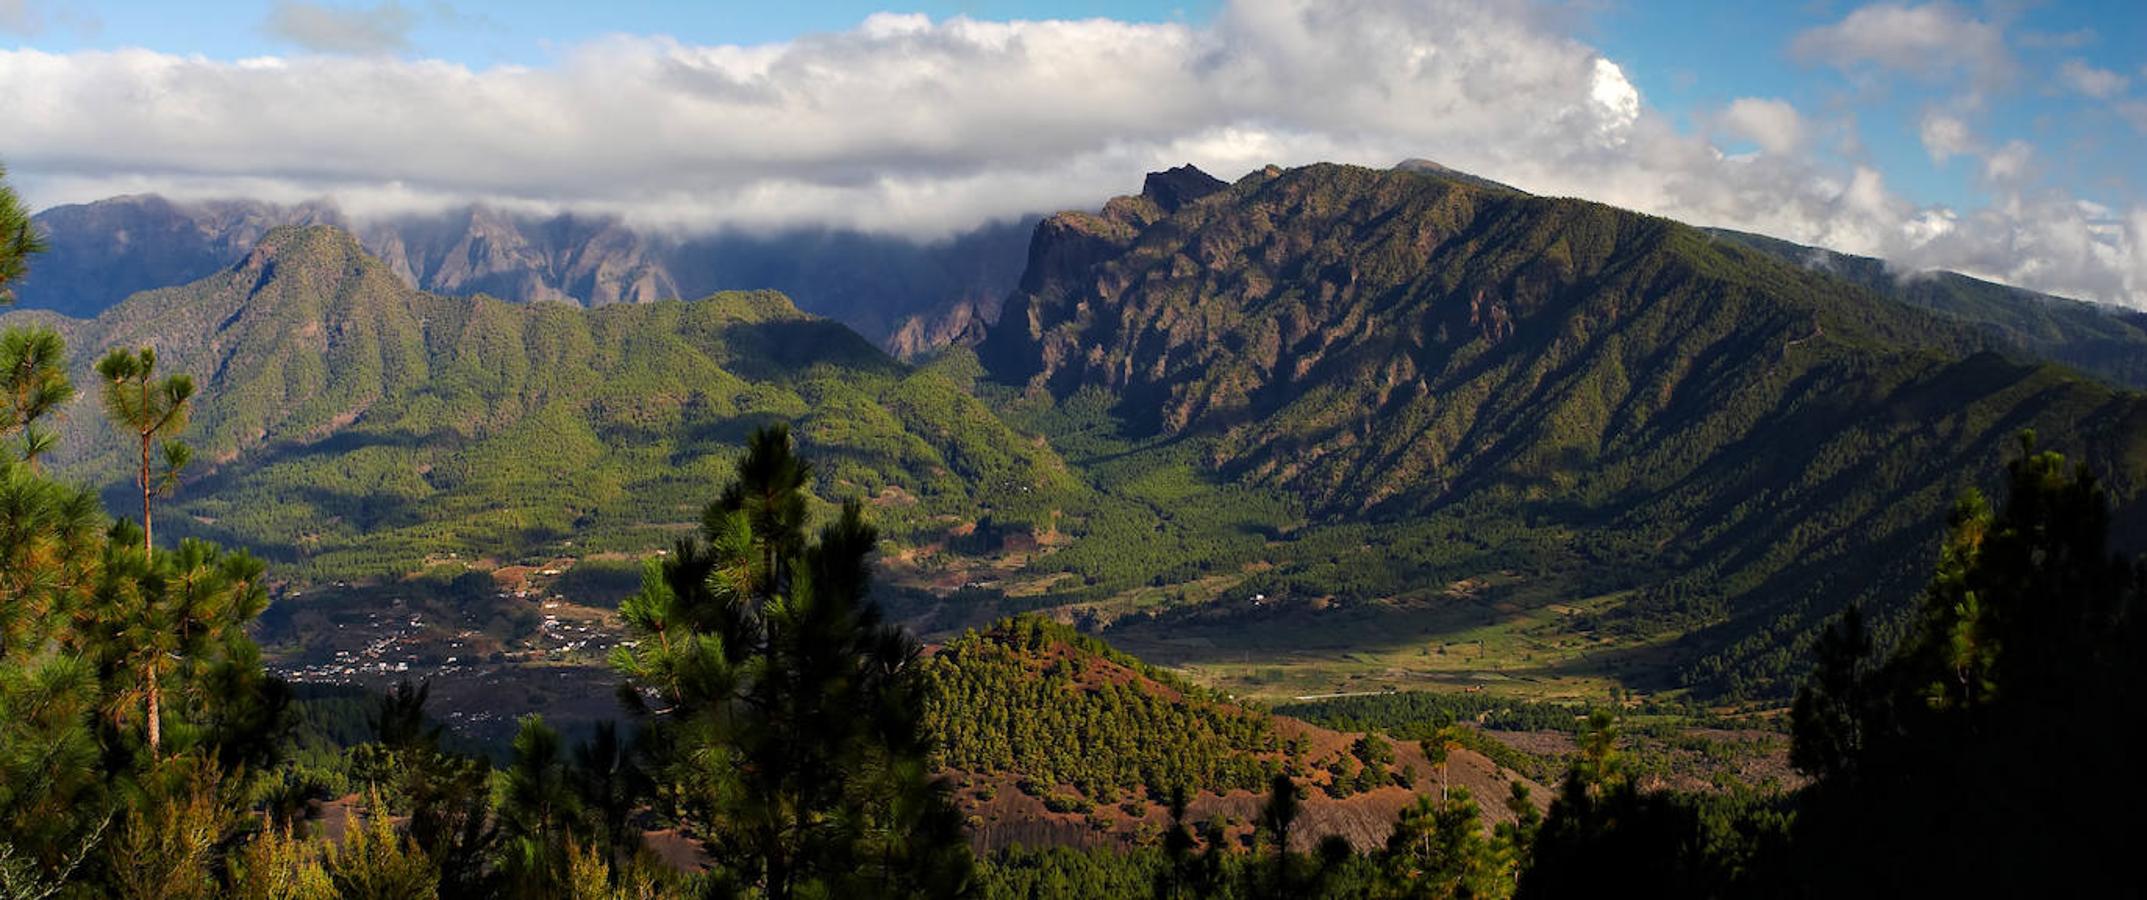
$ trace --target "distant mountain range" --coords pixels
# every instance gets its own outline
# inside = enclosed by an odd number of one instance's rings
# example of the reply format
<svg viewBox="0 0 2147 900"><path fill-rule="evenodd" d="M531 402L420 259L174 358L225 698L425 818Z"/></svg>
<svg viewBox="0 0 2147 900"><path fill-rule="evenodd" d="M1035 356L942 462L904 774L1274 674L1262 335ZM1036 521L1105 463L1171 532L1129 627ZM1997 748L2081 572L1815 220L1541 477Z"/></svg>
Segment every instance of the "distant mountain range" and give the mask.
<svg viewBox="0 0 2147 900"><path fill-rule="evenodd" d="M54 462L65 472L118 485L125 456L97 411L91 362L107 347L155 345L161 370L194 374L201 397L187 436L200 460L158 531L210 537L251 548L278 564L281 576L346 577L402 574L435 559L655 548L698 517L746 434L758 424L787 421L820 466L822 497L873 499L876 519L897 536L940 531L983 510L1053 502L1072 484L1055 455L1010 431L956 384L934 373L909 369L840 324L802 313L779 293L747 292L591 309L442 296L411 289L345 232L329 226L281 226L267 230L236 264L192 283L140 293L86 321L26 310L0 317L9 326L43 320L63 332L83 391Z"/></svg>
<svg viewBox="0 0 2147 900"><path fill-rule="evenodd" d="M8 313L62 329L82 371L103 348L150 343L204 384L192 440L205 461L172 504L172 529L254 547L294 578L405 573L449 553L506 560L663 547L713 489L739 440L756 423L794 421L827 499L863 495L904 549L889 560L942 592L938 627L971 625L1007 610L1056 607L1165 663L1252 667L1250 646L1352 658L1393 650L1377 671L1411 676L1420 642L1457 608L1481 609L1485 628L1536 615L1554 624L1527 645L1619 649L1519 662L1503 678L1562 679L1583 663L1727 693L1781 695L1815 629L1848 602L1897 611L1927 575L1946 506L1966 487L1992 484L2023 430L2093 465L2118 498L2127 541L2147 533L2147 398L2138 393L2147 344L2140 317L1951 276L1896 280L1879 263L1519 190L1420 161L1385 171L1332 165L1258 171L1228 184L1189 166L1149 175L1141 194L932 246L842 234L665 242L605 221L466 213L348 232L334 209L125 199L41 213L55 252L33 262L24 303L94 314ZM72 475L120 485L119 447L86 398L55 462ZM812 303L761 290L670 302L668 293L787 284ZM873 344L913 353L948 348L912 366Z"/></svg>
<svg viewBox="0 0 2147 900"><path fill-rule="evenodd" d="M561 301L591 306L698 297L726 288L784 291L810 312L838 319L874 340L908 353L936 346L983 312L990 316L1017 279L1033 220L987 224L948 240L926 243L840 231L797 231L769 235L731 234L686 238L639 232L614 219L571 215L534 216L475 206L440 215L355 221L327 203L282 206L250 201L175 202L151 194L46 209L34 218L52 245L17 289L21 308L49 309L74 317L92 317L136 292L187 283L232 265L277 226L327 224L348 230L406 286L452 296L486 295L514 302Z"/></svg>
<svg viewBox="0 0 2147 900"><path fill-rule="evenodd" d="M476 205L437 215L356 221L328 202L280 205L240 200L177 202L155 195L132 195L46 209L34 218L52 244L17 289L19 308L48 309L75 317L92 317L136 292L185 283L229 266L276 226L326 224L349 230L406 285L449 296L487 295L512 302L560 301L589 306L705 296L720 290L776 290L792 298L805 311L842 321L901 359L980 340L1024 272L1037 218L991 223L935 243L827 229L686 237L643 233L607 216L517 214ZM1738 231L1707 230L1802 265L1816 267L1888 297L1978 322L2020 350L2128 385L2147 388L2147 314L2043 295L1950 272L1899 273L1883 262ZM1157 175L1151 190L1170 208L1205 189L1212 176L1186 165ZM1429 173L1491 190L1519 192L1501 183L1414 158L1395 166L1398 171Z"/></svg>

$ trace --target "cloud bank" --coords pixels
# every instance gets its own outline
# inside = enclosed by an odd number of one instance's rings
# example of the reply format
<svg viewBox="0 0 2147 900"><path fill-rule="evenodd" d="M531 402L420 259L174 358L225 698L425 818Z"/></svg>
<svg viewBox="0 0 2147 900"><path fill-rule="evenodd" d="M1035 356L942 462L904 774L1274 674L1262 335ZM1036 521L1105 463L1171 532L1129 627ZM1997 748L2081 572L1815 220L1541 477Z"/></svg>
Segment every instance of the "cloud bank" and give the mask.
<svg viewBox="0 0 2147 900"><path fill-rule="evenodd" d="M317 55L227 62L149 52L0 52L0 107L12 111L0 151L26 195L45 205L150 189L180 196L248 196L284 202L329 195L357 216L437 209L475 200L513 208L614 213L643 226L692 231L830 226L929 238L1032 211L1089 206L1136 186L1141 172L1189 161L1227 178L1267 165L1331 160L1383 166L1418 155L1543 193L1581 196L1704 224L1750 229L1923 266L1953 267L2045 290L2147 307L2147 210L2119 212L2022 187L2033 156L1983 149L1964 126L1941 142L1946 152L1980 157L2005 201L1974 211L1918 207L1890 191L1877 171L1811 156L1815 125L1779 99L1739 99L1710 120L1759 152L1730 157L1651 111L1617 64L1564 33L1527 2L1486 5L1445 0L1239 0L1202 27L1093 20L1002 23L877 14L850 30L760 46L693 46L658 37L614 36L569 49L554 66L474 68L418 58ZM1892 51L1872 38L1840 45L1828 30L1797 41L1798 51L1828 65L1862 66ZM1946 33L1969 43L1940 68L2010 64L1979 22ZM314 45L371 54L400 32L378 40Z"/></svg>

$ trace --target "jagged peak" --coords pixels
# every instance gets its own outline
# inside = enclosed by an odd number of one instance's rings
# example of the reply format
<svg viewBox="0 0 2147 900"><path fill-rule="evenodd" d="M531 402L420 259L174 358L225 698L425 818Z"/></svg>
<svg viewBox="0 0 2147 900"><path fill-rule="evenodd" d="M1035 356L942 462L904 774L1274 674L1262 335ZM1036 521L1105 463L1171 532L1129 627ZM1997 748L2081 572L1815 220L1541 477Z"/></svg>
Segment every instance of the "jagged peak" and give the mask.
<svg viewBox="0 0 2147 900"><path fill-rule="evenodd" d="M1227 188L1229 184L1189 164L1146 174L1141 195L1154 202L1167 213L1174 213L1185 205Z"/></svg>

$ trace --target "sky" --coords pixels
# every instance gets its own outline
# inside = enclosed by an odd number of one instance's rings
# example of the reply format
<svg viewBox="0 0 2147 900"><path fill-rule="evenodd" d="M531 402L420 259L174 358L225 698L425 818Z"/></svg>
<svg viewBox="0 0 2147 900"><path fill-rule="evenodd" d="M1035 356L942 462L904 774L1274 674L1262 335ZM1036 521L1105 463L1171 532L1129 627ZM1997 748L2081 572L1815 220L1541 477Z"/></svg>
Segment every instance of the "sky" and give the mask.
<svg viewBox="0 0 2147 900"><path fill-rule="evenodd" d="M684 231L841 227L934 240L991 220L1064 208L1088 208L1138 187L1142 173L1189 161L1228 180L1264 166L1331 161L1383 166L1420 156L1541 193L1582 197L1701 224L1740 228L1892 260L1903 273L1941 267L2062 294L2147 309L2147 2L2078 0L1721 3L1686 0L1193 0L745 3L427 0L0 0L0 164L33 208L148 190L183 198L246 197L283 202L329 198L357 217L429 211L475 202L518 209L616 214L644 228Z"/></svg>

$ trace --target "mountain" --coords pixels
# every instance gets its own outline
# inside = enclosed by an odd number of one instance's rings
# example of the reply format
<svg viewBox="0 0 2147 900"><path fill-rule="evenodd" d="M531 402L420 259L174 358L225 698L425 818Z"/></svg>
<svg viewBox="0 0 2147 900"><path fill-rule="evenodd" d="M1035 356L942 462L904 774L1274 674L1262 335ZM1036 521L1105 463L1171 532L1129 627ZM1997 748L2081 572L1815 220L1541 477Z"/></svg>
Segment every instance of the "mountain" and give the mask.
<svg viewBox="0 0 2147 900"><path fill-rule="evenodd" d="M942 346L931 341L903 344L890 340L915 322L922 331L945 330L941 320L980 311L985 318L996 318L999 304L1021 276L1022 253L1036 222L1035 218L987 224L932 244L844 231L802 231L761 236L733 234L683 240L668 251L672 271L695 292L737 288L773 288L796 298L806 311L840 321L904 358Z"/></svg>
<svg viewBox="0 0 2147 900"><path fill-rule="evenodd" d="M2119 499L2126 540L2147 532L2138 498L2147 480L2147 400L2035 357L1961 303L1942 309L1669 221L1584 202L1534 196L1425 162L1381 171L1335 165L1263 170L1228 184L1188 166L1149 176L1141 194L1039 221L1027 241L1026 266L995 322L992 293L972 293L893 332L905 351L957 345L916 368L890 358L858 334L765 291L592 308L442 296L406 282L451 276L466 287L511 270L472 261L612 245L624 260L663 249L600 223L558 220L556 233L475 210L430 234L408 229L388 261L336 227L268 228L234 261L189 284L141 293L88 321L23 310L66 331L81 373L103 348L149 343L206 383L193 439L204 462L171 506L171 529L255 547L301 581L406 572L439 559L544 559L661 547L687 521L753 423L796 420L807 451L825 460L821 497L866 496L901 549L886 560L890 574L939 598L901 612L926 630L958 630L1010 612L1051 607L1147 658L1259 698L1442 684L1580 696L1617 684L1779 697L1815 627L1849 601L1872 605L1883 628L1925 577L1946 505L1964 488L1991 482L2024 430L2095 465ZM863 299L879 284L944 285L957 255L987 269L1002 235L953 241L944 252L825 234L799 237L751 271ZM116 488L125 476L117 445L86 399L56 464ZM728 277L715 256L663 267L674 286ZM2074 310L2044 352L2052 356L2092 335ZM234 206L222 221L262 223L271 213Z"/></svg>
<svg viewBox="0 0 2147 900"><path fill-rule="evenodd" d="M1978 326L2020 355L2064 363L2111 382L2137 389L2147 389L2147 313L2042 294L1946 271L1903 273L1892 270L1884 260L1847 254L1759 235L1722 229L1709 229L1710 233L1754 247L1782 259L1841 278L1889 298Z"/></svg>
<svg viewBox="0 0 2147 900"><path fill-rule="evenodd" d="M1721 691L1780 694L1811 631L1850 601L1899 610L1929 570L1946 506L1963 489L1995 479L2022 429L2093 464L2126 506L2127 535L2145 534L2137 499L2147 483L2147 399L2047 364L2011 359L1985 330L1677 223L1587 202L1539 197L1421 165L1387 171L1322 165L1261 171L1193 200L1152 190L1041 223L1022 283L976 352L1006 411L1086 468L1167 469L1299 509L1276 520L1259 555L1211 559L1208 571L1264 566L1215 603L1128 621L1134 632L1112 640L1155 660L1212 664L1265 628L1299 629L1311 618L1276 612L1293 602L1366 606L1363 640L1400 642L1478 583L1534 582L1534 609L1561 602L1592 608L1586 633L1626 631L1646 652L1673 660L1683 682ZM1238 642L1173 658L1169 640ZM1288 644L1326 646L1315 631L1293 631Z"/></svg>
<svg viewBox="0 0 2147 900"><path fill-rule="evenodd" d="M649 302L697 295L681 291L657 245L613 219L560 215L545 218L512 215L478 205L436 218L412 218L368 225L357 231L369 252L385 261L404 282L432 292L460 296L483 294L524 302L553 301L590 305Z"/></svg>
<svg viewBox="0 0 2147 900"><path fill-rule="evenodd" d="M250 201L218 201L180 204L155 195L129 195L92 203L54 207L38 213L32 220L48 240L48 250L34 259L27 275L16 287L18 308L52 310L71 317L91 317L136 292L191 282L237 261L270 230L281 225L342 222L339 212L324 205L280 206Z"/></svg>
<svg viewBox="0 0 2147 900"><path fill-rule="evenodd" d="M714 494L742 437L759 424L787 420L819 468L817 487L823 498L871 498L876 520L896 537L930 536L976 516L1045 508L1073 490L1062 461L1013 432L943 374L908 368L838 323L805 314L776 292L732 292L698 300L580 308L441 296L411 289L342 229L316 226L272 228L236 264L191 284L141 293L87 321L33 311L11 313L0 322L47 321L64 332L80 385L95 385L89 364L108 347L156 346L161 370L194 374L201 396L188 434L200 460L158 530L211 537L262 553L285 577L336 578L407 573L433 559L523 558L561 549L643 551L666 544ZM117 486L126 476L125 454L86 389L54 461L62 472Z"/></svg>
<svg viewBox="0 0 2147 900"><path fill-rule="evenodd" d="M287 206L245 201L179 203L149 194L46 209L34 218L52 245L18 287L19 305L88 318L137 292L192 282L234 264L275 226L329 224L349 230L407 286L454 296L488 295L518 302L561 301L593 306L702 296L720 289L773 289L795 297L807 311L836 319L909 355L937 347L980 310L989 319L1015 282L1032 220L988 224L939 242L921 242L842 231L803 230L762 235L734 233L695 237L642 233L613 218L570 215L537 216L474 206L435 215L355 222L326 202Z"/></svg>

